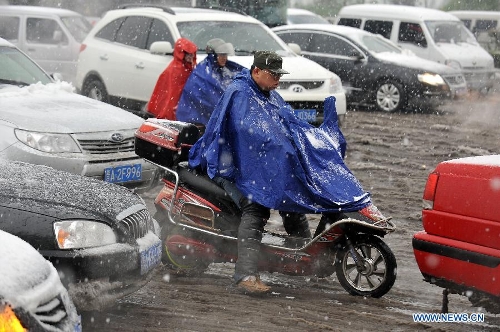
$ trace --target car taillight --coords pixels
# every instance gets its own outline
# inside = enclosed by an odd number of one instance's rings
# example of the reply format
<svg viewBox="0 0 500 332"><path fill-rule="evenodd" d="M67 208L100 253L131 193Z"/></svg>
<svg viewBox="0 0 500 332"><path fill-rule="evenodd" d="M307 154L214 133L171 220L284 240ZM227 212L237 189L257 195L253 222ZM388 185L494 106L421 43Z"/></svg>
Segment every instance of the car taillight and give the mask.
<svg viewBox="0 0 500 332"><path fill-rule="evenodd" d="M439 178L439 174L437 173L431 173L428 177L428 179L424 190L423 199L423 208L426 209L432 209L438 180Z"/></svg>
<svg viewBox="0 0 500 332"><path fill-rule="evenodd" d="M81 44L80 47L79 53L80 51L80 53L84 51L86 48L86 44Z"/></svg>

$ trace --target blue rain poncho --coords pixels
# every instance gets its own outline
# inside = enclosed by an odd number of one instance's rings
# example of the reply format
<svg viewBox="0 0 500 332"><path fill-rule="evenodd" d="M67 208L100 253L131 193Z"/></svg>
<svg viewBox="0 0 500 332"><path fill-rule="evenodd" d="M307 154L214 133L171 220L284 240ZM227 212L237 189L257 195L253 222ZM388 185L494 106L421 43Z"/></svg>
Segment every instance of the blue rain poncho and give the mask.
<svg viewBox="0 0 500 332"><path fill-rule="evenodd" d="M186 82L177 108L176 114L177 120L192 123L197 123L206 125L215 106L223 93L232 81L235 74L241 71L244 67L227 59L226 66L220 67L217 63L216 54L208 54L206 58L197 65Z"/></svg>
<svg viewBox="0 0 500 332"><path fill-rule="evenodd" d="M190 150L189 165L193 168L201 168L212 178L219 176L234 182L243 195L260 204L271 209L293 212L314 213L322 212L357 211L370 204L370 195L362 189L361 185L344 163L346 142L338 126L334 96L325 99L324 112L324 123L318 128L296 117L291 108L276 91L271 91L268 96L262 92L251 77L249 70L245 69L234 80L216 106L208 124L205 133Z"/></svg>

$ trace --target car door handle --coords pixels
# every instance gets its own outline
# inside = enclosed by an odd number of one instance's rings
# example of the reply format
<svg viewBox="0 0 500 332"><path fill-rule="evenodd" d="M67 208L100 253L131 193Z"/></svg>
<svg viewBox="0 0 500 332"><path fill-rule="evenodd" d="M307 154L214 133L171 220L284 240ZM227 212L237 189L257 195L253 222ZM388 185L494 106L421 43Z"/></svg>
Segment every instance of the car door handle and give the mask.
<svg viewBox="0 0 500 332"><path fill-rule="evenodd" d="M107 61L108 59L108 55L106 54L102 55L100 55L100 59L103 60Z"/></svg>
<svg viewBox="0 0 500 332"><path fill-rule="evenodd" d="M145 67L143 62L139 62L135 64L136 68L140 69L144 69Z"/></svg>

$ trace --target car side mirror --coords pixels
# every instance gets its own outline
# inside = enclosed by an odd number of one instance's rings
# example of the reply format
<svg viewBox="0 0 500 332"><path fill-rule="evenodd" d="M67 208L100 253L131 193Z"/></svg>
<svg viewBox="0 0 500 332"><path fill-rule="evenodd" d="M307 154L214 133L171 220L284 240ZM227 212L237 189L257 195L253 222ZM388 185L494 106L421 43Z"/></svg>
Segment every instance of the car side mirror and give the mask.
<svg viewBox="0 0 500 332"><path fill-rule="evenodd" d="M289 48L295 53L298 55L301 55L301 49L299 45L295 43L288 43Z"/></svg>
<svg viewBox="0 0 500 332"><path fill-rule="evenodd" d="M151 54L168 55L169 55L173 54L173 50L172 46L170 42L162 41L158 41L152 43L149 49Z"/></svg>

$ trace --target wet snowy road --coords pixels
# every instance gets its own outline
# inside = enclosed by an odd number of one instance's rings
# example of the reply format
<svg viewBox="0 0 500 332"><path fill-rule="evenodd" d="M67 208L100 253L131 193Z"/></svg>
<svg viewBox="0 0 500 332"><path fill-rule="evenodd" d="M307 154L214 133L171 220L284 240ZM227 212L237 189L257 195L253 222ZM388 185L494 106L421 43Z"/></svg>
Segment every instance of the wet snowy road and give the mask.
<svg viewBox="0 0 500 332"><path fill-rule="evenodd" d="M484 313L485 321L481 323L415 323L412 317L413 313L440 313L442 289L424 282L415 262L411 246L412 234L421 229L420 213L422 193L427 176L440 161L465 156L500 153L500 141L498 137L500 98L494 95L487 98L464 100L444 109L440 114L389 114L361 111L350 111L343 130L348 142L347 164L372 196L375 203L385 214L392 216L398 228L395 232L384 239L394 252L398 263L398 277L392 290L380 299L349 296L334 278L320 279L263 273L262 279L272 287L273 292L259 298L237 293L231 282L234 264L213 264L201 278L171 276L166 269L160 270L152 281L144 288L120 301L116 306L101 313L93 313L84 317L84 331L465 331L499 331L500 317L471 306L467 298L459 295L449 295L449 313ZM278 231L281 226L274 215L267 226ZM154 199L156 192L148 192L142 196L149 204ZM315 226L317 219L312 216L311 226Z"/></svg>

